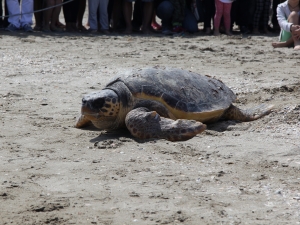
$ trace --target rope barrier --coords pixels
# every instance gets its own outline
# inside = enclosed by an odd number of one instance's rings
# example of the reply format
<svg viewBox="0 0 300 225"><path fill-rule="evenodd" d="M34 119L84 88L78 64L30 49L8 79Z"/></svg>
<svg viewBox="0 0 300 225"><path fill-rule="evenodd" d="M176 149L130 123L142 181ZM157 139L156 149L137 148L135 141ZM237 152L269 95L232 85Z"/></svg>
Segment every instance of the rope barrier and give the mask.
<svg viewBox="0 0 300 225"><path fill-rule="evenodd" d="M43 9L30 12L26 13L15 14L11 15L4 16L0 16L2 18L17 16L23 16L21 15L31 14L33 13L45 11L49 9L54 8L58 6L61 6L70 2L75 1L73 0L68 0L68 1L52 6L45 8L43 8Z"/></svg>

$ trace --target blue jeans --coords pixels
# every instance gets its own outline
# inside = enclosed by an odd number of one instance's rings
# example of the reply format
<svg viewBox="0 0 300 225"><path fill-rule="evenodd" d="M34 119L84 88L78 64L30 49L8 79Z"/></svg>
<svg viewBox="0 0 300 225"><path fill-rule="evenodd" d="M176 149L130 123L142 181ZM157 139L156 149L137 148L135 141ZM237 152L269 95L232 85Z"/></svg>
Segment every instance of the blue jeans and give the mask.
<svg viewBox="0 0 300 225"><path fill-rule="evenodd" d="M162 25L162 30L172 30L172 17L174 10L172 3L167 0L166 0L161 3L158 6L156 10L156 15L161 19ZM187 7L185 11L185 17L183 23L183 27L189 32L193 33L198 31L198 23L195 17L189 8Z"/></svg>

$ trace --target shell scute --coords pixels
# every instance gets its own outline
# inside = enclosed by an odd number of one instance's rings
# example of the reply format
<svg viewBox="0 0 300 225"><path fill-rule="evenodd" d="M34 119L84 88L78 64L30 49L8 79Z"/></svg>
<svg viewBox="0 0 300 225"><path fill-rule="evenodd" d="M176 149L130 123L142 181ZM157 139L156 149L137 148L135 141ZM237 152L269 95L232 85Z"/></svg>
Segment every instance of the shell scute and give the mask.
<svg viewBox="0 0 300 225"><path fill-rule="evenodd" d="M217 111L221 112L229 107L236 98L235 94L221 81L214 78L183 70L170 68L165 69L149 68L137 70L122 76L120 76L114 81L122 81L129 89L133 96L144 99L158 101L164 104L169 109L180 111L179 113L208 113Z"/></svg>

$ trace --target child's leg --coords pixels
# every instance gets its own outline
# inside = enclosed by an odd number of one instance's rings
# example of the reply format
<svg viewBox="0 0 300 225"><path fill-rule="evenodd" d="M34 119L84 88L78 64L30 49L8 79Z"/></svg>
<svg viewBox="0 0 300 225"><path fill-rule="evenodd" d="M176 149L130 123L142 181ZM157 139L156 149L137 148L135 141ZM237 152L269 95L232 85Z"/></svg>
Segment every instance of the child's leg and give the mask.
<svg viewBox="0 0 300 225"><path fill-rule="evenodd" d="M254 14L253 23L253 33L255 34L259 34L259 23L261 15L263 11L264 4L264 0L256 0L256 9Z"/></svg>
<svg viewBox="0 0 300 225"><path fill-rule="evenodd" d="M225 4L218 0L215 0L215 4L216 10L214 20L214 35L218 35L220 34L219 31L220 23L223 13L223 5Z"/></svg>
<svg viewBox="0 0 300 225"><path fill-rule="evenodd" d="M230 29L231 25L231 9L232 3L224 3L223 12L224 19L225 31L227 35L231 35Z"/></svg>
<svg viewBox="0 0 300 225"><path fill-rule="evenodd" d="M46 1L45 7L49 7L50 9L44 11L44 18L43 31L48 32L52 31L50 29L50 24L49 24L51 20L52 15L54 8L50 8L51 7L55 5L55 0L46 0L45 3Z"/></svg>
<svg viewBox="0 0 300 225"><path fill-rule="evenodd" d="M59 15L61 11L61 6L58 6L54 8L52 14L50 27L52 31L62 31L62 30L56 27L56 23L58 22ZM62 2L62 0L56 0L55 3L55 5L60 5Z"/></svg>
<svg viewBox="0 0 300 225"><path fill-rule="evenodd" d="M100 15L99 15L101 27L102 32L103 31L107 31L109 30L108 15L108 11L107 11L109 0L100 0L100 7L99 11Z"/></svg>
<svg viewBox="0 0 300 225"><path fill-rule="evenodd" d="M286 41L282 42L273 42L272 45L274 48L289 47L293 46L294 41L292 37L290 38Z"/></svg>

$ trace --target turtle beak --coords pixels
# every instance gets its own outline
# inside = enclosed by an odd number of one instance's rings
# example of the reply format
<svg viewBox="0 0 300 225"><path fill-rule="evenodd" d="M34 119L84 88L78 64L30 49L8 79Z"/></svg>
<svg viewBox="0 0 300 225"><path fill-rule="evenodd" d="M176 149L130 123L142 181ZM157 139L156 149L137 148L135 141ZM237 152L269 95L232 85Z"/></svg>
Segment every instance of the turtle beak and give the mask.
<svg viewBox="0 0 300 225"><path fill-rule="evenodd" d="M93 106L92 102L93 103L91 99L86 99L85 97L82 99L81 114L86 116L91 117L93 117L89 119L95 118L94 119L98 118L99 114L99 109L97 109Z"/></svg>

